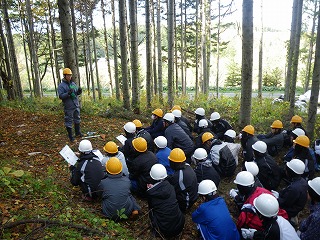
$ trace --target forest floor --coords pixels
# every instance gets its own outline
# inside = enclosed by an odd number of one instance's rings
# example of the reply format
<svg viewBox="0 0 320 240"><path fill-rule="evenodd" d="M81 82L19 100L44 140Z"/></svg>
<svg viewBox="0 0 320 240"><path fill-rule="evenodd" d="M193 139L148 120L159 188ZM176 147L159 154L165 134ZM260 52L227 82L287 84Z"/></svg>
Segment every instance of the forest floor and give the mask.
<svg viewBox="0 0 320 240"><path fill-rule="evenodd" d="M147 201L142 199L136 198L142 209L140 216L135 220L123 220L117 225L108 220L102 221L101 206L100 202L89 203L82 200L79 188L72 186L69 181L69 173L67 162L60 156L59 151L67 144L76 152L79 141L72 143L68 141L63 123L63 113L54 109L49 114L37 113L32 113L20 110L0 107L0 157L1 161L0 172L0 202L1 224L0 239L67 239L65 232L71 228L80 230L80 235L73 236L74 239L102 239L102 237L89 230L98 228L105 233L110 239L155 239L149 226ZM111 140L116 141L115 137L123 132L122 127L129 120L120 118L107 118L100 116L86 116L82 114L82 132L96 132L104 136L90 139L94 148L100 150L103 154L103 147L106 142ZM223 179L219 187L218 194L224 197L229 207L230 212L234 220L236 219L237 211L228 194L229 190L235 187L233 183L234 177ZM179 239L197 239L197 234L196 228L191 219L191 213L196 209L197 203L186 215L186 225ZM3 167L9 167L13 170L22 170L33 179L30 183L27 178L12 178L12 175L3 173ZM50 230L52 225L59 229L55 231ZM7 226L17 221L21 221L16 225ZM14 189L14 191L8 191L8 186ZM126 230L119 230L119 226ZM42 225L39 219L43 220ZM240 170L238 166L237 172ZM77 227L79 225L85 227Z"/></svg>

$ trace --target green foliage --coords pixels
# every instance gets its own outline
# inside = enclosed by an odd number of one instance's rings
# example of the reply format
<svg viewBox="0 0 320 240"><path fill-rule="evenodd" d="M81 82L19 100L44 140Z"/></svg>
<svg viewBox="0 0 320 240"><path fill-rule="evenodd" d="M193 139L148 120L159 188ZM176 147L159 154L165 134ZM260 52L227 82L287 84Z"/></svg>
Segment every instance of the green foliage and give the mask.
<svg viewBox="0 0 320 240"><path fill-rule="evenodd" d="M228 66L228 72L225 84L228 87L237 87L241 86L241 66L234 61L232 61Z"/></svg>
<svg viewBox="0 0 320 240"><path fill-rule="evenodd" d="M282 84L283 74L282 70L278 67L277 67L271 70L268 71L268 70L264 73L262 81L263 82L263 86L272 87L281 87Z"/></svg>
<svg viewBox="0 0 320 240"><path fill-rule="evenodd" d="M10 167L4 167L0 169L0 188L4 188L4 192L7 189L14 193L17 191L15 190L17 181L14 179L22 177L24 175L24 171L22 170L12 170L12 168Z"/></svg>
<svg viewBox="0 0 320 240"><path fill-rule="evenodd" d="M123 208L119 210L117 210L117 215L119 218L120 219L128 219L127 215L125 214L125 210L127 209Z"/></svg>

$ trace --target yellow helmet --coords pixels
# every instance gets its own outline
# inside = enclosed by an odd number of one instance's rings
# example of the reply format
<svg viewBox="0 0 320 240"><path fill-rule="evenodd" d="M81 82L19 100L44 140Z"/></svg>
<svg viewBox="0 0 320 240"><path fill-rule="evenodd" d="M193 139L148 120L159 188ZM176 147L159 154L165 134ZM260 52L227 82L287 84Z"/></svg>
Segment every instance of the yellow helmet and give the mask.
<svg viewBox="0 0 320 240"><path fill-rule="evenodd" d="M171 108L171 112L175 110L179 110L182 111L181 107L179 105L175 105Z"/></svg>
<svg viewBox="0 0 320 240"><path fill-rule="evenodd" d="M115 142L111 141L110 141L108 142L107 142L103 148L107 153L114 154L118 152L118 148Z"/></svg>
<svg viewBox="0 0 320 240"><path fill-rule="evenodd" d="M183 150L179 148L174 148L170 153L169 157L167 158L173 162L183 162L187 159L186 158L185 154Z"/></svg>
<svg viewBox="0 0 320 240"><path fill-rule="evenodd" d="M116 157L112 157L107 161L106 166L106 168L107 172L113 175L119 174L122 170L122 164L118 158Z"/></svg>
<svg viewBox="0 0 320 240"><path fill-rule="evenodd" d="M291 119L291 123L302 123L302 118L300 116L296 115L294 115Z"/></svg>
<svg viewBox="0 0 320 240"><path fill-rule="evenodd" d="M63 71L63 75L72 75L72 72L70 68L64 68Z"/></svg>
<svg viewBox="0 0 320 240"><path fill-rule="evenodd" d="M135 124L136 128L141 127L143 126L140 120L136 119L135 120L131 121Z"/></svg>
<svg viewBox="0 0 320 240"><path fill-rule="evenodd" d="M294 140L293 141L293 142L301 146L308 148L310 144L310 141L308 137L306 136L305 136L301 135L303 136L299 136Z"/></svg>
<svg viewBox="0 0 320 240"><path fill-rule="evenodd" d="M253 126L252 125L249 125L245 126L242 130L242 131L252 135L254 135L255 130Z"/></svg>
<svg viewBox="0 0 320 240"><path fill-rule="evenodd" d="M213 134L209 132L205 132L202 136L202 143L206 143L205 142L214 138L214 135Z"/></svg>
<svg viewBox="0 0 320 240"><path fill-rule="evenodd" d="M137 137L139 138L135 138L132 142L134 149L139 152L145 152L147 149L147 143L145 139L141 137Z"/></svg>
<svg viewBox="0 0 320 240"><path fill-rule="evenodd" d="M163 113L162 109L159 108L155 109L153 112L152 110L152 114L156 115L157 116L162 118L163 117Z"/></svg>
<svg viewBox="0 0 320 240"><path fill-rule="evenodd" d="M279 120L275 120L270 127L273 128L278 129L282 129L283 127L283 125L281 121Z"/></svg>

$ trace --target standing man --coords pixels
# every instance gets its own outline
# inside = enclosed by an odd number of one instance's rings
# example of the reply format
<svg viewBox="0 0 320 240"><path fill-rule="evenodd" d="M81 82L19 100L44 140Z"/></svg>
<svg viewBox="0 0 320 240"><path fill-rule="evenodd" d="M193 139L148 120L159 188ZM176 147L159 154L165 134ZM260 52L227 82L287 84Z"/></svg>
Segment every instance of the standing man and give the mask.
<svg viewBox="0 0 320 240"><path fill-rule="evenodd" d="M69 68L65 68L64 70L63 68L63 76L64 76L61 83L59 84L58 89L59 98L62 100L64 107L64 112L65 118L64 116L65 124L66 128L70 142L74 142L74 138L72 132L72 126L74 121L75 129L75 135L81 137L82 137L82 134L80 130L80 109L78 95L82 94L82 89L75 84L72 80L72 72Z"/></svg>

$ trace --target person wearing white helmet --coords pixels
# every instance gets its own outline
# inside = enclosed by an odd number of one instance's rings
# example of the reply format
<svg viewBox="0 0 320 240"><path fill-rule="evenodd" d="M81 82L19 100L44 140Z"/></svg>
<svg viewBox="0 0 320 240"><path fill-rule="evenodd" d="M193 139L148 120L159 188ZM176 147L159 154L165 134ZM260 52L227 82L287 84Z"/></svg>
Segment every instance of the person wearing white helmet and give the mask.
<svg viewBox="0 0 320 240"><path fill-rule="evenodd" d="M261 220L257 214L254 208L253 203L254 199L262 194L267 194L272 195L272 193L267 189L255 186L254 176L248 171L240 171L233 182L237 185L237 189L231 189L229 194L234 200L237 205L240 209L240 213L237 222L237 227L239 230L244 227L254 228L258 230L263 230L263 224ZM287 213L282 209L280 209L278 215L285 217L287 220L288 216Z"/></svg>
<svg viewBox="0 0 320 240"><path fill-rule="evenodd" d="M171 149L167 147L167 139L163 136L158 136L158 137L154 139L154 141L156 148L155 153L159 163L163 165L166 168L167 172L168 175L172 175L174 172L174 170L170 167L170 163L168 158L170 154L171 150Z"/></svg>
<svg viewBox="0 0 320 240"><path fill-rule="evenodd" d="M252 147L254 154L254 160L259 168L259 172L257 176L261 183L266 189L271 190L277 190L281 180L281 172L279 167L275 161L267 152L267 146L265 142L261 141L258 141L252 145Z"/></svg>
<svg viewBox="0 0 320 240"><path fill-rule="evenodd" d="M290 181L290 185L280 191L279 194L278 201L281 208L285 209L288 214L290 220L294 223L297 222L295 218L299 212L303 210L306 204L307 200L308 183L305 179L301 177L304 172L305 164L301 160L297 159L292 159L291 161L286 163L286 167L285 171L287 176Z"/></svg>
<svg viewBox="0 0 320 240"><path fill-rule="evenodd" d="M94 154L91 142L88 140L82 140L79 144L79 148L80 156L75 166L71 165L69 168L71 173L70 183L75 186L80 186L81 190L83 194L82 197L84 200L91 201L97 197L98 197L97 190L98 190L98 186L102 178L104 177L105 173L98 156Z"/></svg>
<svg viewBox="0 0 320 240"><path fill-rule="evenodd" d="M221 119L221 117L219 113L217 112L213 112L210 117L210 120L212 124L211 130L218 139L223 140L224 135L227 130L232 129L232 127L225 119Z"/></svg>
<svg viewBox="0 0 320 240"><path fill-rule="evenodd" d="M205 113L205 109L203 108L197 108L194 113L195 113L196 118L194 122L193 131L198 134L200 133L199 123L201 119L205 119L208 123L209 128L213 127L212 126L212 123L206 118Z"/></svg>
<svg viewBox="0 0 320 240"><path fill-rule="evenodd" d="M191 132L189 128L186 123L181 120L181 111L177 109L175 110L173 110L172 113L175 117L175 123L179 125L187 134L190 138L192 141L193 139L193 137Z"/></svg>
<svg viewBox="0 0 320 240"><path fill-rule="evenodd" d="M300 224L298 233L301 240L314 239L320 239L320 233L319 229L320 219L320 177L317 177L312 180L308 180L308 192L310 200L310 214L306 219L302 220Z"/></svg>
<svg viewBox="0 0 320 240"><path fill-rule="evenodd" d="M292 225L285 219L281 216L277 216L279 209L279 205L275 197L269 194L262 194L253 200L253 204L259 217L263 223L263 229L259 230L251 228L247 229L248 228L241 228L241 234L244 239L270 239L292 240L296 240L300 239Z"/></svg>
<svg viewBox="0 0 320 240"><path fill-rule="evenodd" d="M243 170L250 172L254 177L255 182L254 185L258 187L263 187L263 186L257 176L259 172L259 168L255 162L253 161L251 162L245 162L244 165L245 169Z"/></svg>
<svg viewBox="0 0 320 240"><path fill-rule="evenodd" d="M293 160L294 154L293 140L294 140L299 136L304 136L305 134L305 133L302 129L298 128L297 128L292 131L291 130L290 137L290 147L288 151L284 156L283 158L284 162L284 163L289 162L292 158Z"/></svg>
<svg viewBox="0 0 320 240"><path fill-rule="evenodd" d="M195 147L198 148L203 147L202 138L202 137L205 132L209 132L213 134L211 131L210 126L209 128L208 123L206 119L201 119L199 122L199 133L197 137L195 139Z"/></svg>
<svg viewBox="0 0 320 240"><path fill-rule="evenodd" d="M234 130L230 129L224 133L224 135L223 140L226 144L230 150L232 154L235 159L236 163L237 166L238 164L239 153L241 148L241 144L239 143L235 143L236 133Z"/></svg>
<svg viewBox="0 0 320 240"><path fill-rule="evenodd" d="M168 182L167 177L167 172L165 168L162 164L154 164L150 171L151 182L147 184L148 189L146 193L147 194L149 211L149 216L151 223L151 225L155 233L163 235L162 238L169 238L174 237L180 234L183 229L185 221L185 218L179 207L176 197L175 190L173 186Z"/></svg>
<svg viewBox="0 0 320 240"><path fill-rule="evenodd" d="M121 151L124 155L126 159L130 159L129 160L134 158L134 149L132 145L132 142L133 140L136 136L136 125L132 122L128 122L124 125L123 129L125 134L126 140L123 146L121 147L119 147L119 151Z"/></svg>
<svg viewBox="0 0 320 240"><path fill-rule="evenodd" d="M208 179L213 181L217 187L219 186L220 182L220 177L218 173L212 165L212 161L206 157L208 156L206 149L202 148L197 148L194 153L192 157L194 161L196 166L194 170L196 174L198 183L199 183L203 180Z"/></svg>
<svg viewBox="0 0 320 240"><path fill-rule="evenodd" d="M207 179L200 182L198 187L198 191L201 201L200 205L192 214L192 219L197 225L198 230L201 236L201 239L228 239L237 240L241 238L235 224L230 217L230 213L224 199L217 194L217 188L214 182Z"/></svg>

